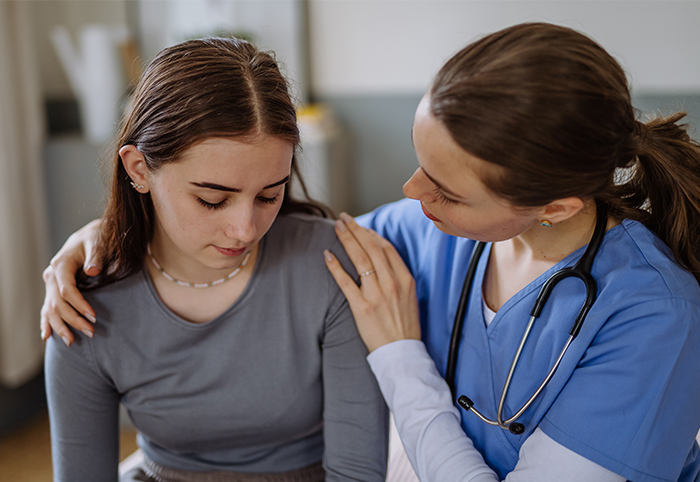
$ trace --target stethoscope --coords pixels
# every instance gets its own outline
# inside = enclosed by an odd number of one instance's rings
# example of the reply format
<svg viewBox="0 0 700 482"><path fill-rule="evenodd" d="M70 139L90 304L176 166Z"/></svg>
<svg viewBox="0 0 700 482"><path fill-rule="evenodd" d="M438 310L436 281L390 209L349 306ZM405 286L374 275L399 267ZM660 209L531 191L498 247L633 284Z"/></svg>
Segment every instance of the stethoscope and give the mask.
<svg viewBox="0 0 700 482"><path fill-rule="evenodd" d="M466 410L472 412L485 423L507 429L512 433L518 435L523 433L525 429L523 424L515 422L530 406L550 381L573 340L578 334L585 318L596 299L596 284L590 272L593 261L604 236L607 222L607 206L598 203L596 225L590 242L583 255L574 266L561 269L548 278L540 290L530 314L530 318L513 360L503 388L498 406L496 420L490 420L475 408L472 400L463 395L458 398L458 404ZM503 420L503 410L506 398L517 364L535 321L541 313L547 300L557 283L569 277L579 278L584 283L586 290L586 299L574 322L564 347L543 381L522 407L510 418ZM454 395L455 391L455 374L458 352L467 305L478 263L485 246L484 242L478 241L474 247L460 297L451 337L446 373L445 377Z"/></svg>

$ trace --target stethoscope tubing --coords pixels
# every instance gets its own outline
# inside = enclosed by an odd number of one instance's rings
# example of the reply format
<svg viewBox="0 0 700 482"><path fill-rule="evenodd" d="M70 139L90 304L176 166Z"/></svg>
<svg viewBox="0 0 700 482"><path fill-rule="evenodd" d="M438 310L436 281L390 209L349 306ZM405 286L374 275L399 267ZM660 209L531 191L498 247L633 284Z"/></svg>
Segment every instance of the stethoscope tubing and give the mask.
<svg viewBox="0 0 700 482"><path fill-rule="evenodd" d="M479 241L478 240L473 249L464 283L462 288L453 326L448 354L448 358L445 377L451 390L453 399L455 398L455 376L457 356L464 323L469 296L479 260L487 243Z"/></svg>
<svg viewBox="0 0 700 482"><path fill-rule="evenodd" d="M458 398L458 404L468 411L472 411L478 418L490 425L498 426L515 434L524 433L524 425L515 422L532 404L551 380L569 347L580 331L581 327L597 296L597 286L590 272L593 261L604 236L607 223L607 206L598 205L596 224L592 238L584 254L574 266L557 271L543 285L537 297L528 323L510 367L498 404L496 420L490 420L476 409L472 400L463 395ZM503 420L503 410L514 373L535 321L540 315L550 295L557 283L569 277L576 277L584 283L586 290L586 298L569 332L569 337L552 367L536 390L521 407L509 419ZM470 263L461 293L450 343L446 373L446 379L454 397L455 391L454 383L457 357L467 305L477 265L486 243L477 242L471 257Z"/></svg>

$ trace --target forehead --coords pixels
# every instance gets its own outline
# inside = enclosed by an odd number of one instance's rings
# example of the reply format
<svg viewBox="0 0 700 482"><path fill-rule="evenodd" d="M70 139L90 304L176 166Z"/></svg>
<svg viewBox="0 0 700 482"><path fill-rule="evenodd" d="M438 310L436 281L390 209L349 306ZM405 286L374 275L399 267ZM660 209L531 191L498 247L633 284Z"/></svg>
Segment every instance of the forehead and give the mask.
<svg viewBox="0 0 700 482"><path fill-rule="evenodd" d="M462 148L454 139L443 123L433 116L430 107L430 100L427 94L421 101L416 111L412 133L413 143L421 166L430 178L446 190L458 194L467 189L473 189L477 186L485 188L481 180L483 176L492 174L497 167L475 156Z"/></svg>
<svg viewBox="0 0 700 482"><path fill-rule="evenodd" d="M259 178L263 181L284 176L289 174L294 148L292 143L275 137L267 136L259 136L251 139L229 138L218 137L206 139L193 145L184 151L178 161L170 164L183 175L214 177L218 180L231 179L250 179Z"/></svg>

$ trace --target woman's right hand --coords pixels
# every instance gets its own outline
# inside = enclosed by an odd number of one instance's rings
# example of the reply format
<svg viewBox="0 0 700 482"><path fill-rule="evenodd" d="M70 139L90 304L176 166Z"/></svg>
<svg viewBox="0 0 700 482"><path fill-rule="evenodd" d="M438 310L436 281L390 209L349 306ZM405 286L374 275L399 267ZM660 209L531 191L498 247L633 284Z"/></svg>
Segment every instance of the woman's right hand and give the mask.
<svg viewBox="0 0 700 482"><path fill-rule="evenodd" d="M70 236L59 251L53 258L43 274L46 290L45 298L41 313L41 337L45 342L51 335L52 331L56 332L69 347L73 343L74 338L66 323L92 337L94 333L94 327L86 319L95 324L96 319L95 312L83 297L77 287L75 276L80 268L89 276L97 276L100 272L100 263L95 250L95 242L100 223L99 219L91 222Z"/></svg>

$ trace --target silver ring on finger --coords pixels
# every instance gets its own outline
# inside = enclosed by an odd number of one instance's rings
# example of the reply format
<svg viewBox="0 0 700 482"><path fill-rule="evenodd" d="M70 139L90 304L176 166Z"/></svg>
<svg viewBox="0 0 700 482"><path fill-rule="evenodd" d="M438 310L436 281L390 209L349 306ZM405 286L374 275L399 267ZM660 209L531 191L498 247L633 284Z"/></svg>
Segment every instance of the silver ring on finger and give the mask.
<svg viewBox="0 0 700 482"><path fill-rule="evenodd" d="M370 269L370 270L363 272L365 273L360 274L360 278L371 275L371 274L375 273L375 271L374 269Z"/></svg>

